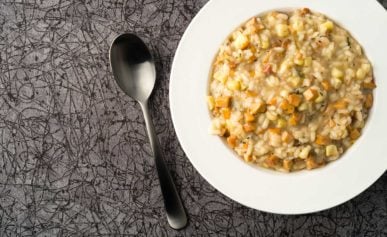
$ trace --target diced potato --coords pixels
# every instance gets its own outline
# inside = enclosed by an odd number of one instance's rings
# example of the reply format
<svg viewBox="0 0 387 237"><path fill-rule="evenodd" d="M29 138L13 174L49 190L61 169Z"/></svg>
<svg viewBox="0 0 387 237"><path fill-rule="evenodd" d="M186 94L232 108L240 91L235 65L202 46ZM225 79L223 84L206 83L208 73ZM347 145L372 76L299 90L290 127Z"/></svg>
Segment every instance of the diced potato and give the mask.
<svg viewBox="0 0 387 237"><path fill-rule="evenodd" d="M217 97L215 100L215 107L222 108L224 108L229 107L231 99L229 96L220 96L222 97Z"/></svg>
<svg viewBox="0 0 387 237"><path fill-rule="evenodd" d="M350 133L350 138L353 140L357 140L360 136L361 135L359 130L357 129L353 129Z"/></svg>
<svg viewBox="0 0 387 237"><path fill-rule="evenodd" d="M332 128L336 126L336 123L331 119L330 119L328 124L330 128Z"/></svg>
<svg viewBox="0 0 387 237"><path fill-rule="evenodd" d="M280 96L284 97L282 98L287 98L289 95L289 91L285 89L280 91Z"/></svg>
<svg viewBox="0 0 387 237"><path fill-rule="evenodd" d="M257 97L258 95L255 91L247 90L246 93L247 96L252 97Z"/></svg>
<svg viewBox="0 0 387 237"><path fill-rule="evenodd" d="M293 166L293 160L288 159L284 159L283 162L283 168L287 171L291 171Z"/></svg>
<svg viewBox="0 0 387 237"><path fill-rule="evenodd" d="M268 105L275 106L277 103L277 98L275 97L271 98L267 103Z"/></svg>
<svg viewBox="0 0 387 237"><path fill-rule="evenodd" d="M338 151L336 145L332 145L334 144L326 146L326 156L329 157L333 157L338 156Z"/></svg>
<svg viewBox="0 0 387 237"><path fill-rule="evenodd" d="M298 107L300 105L301 101L301 96L297 94L289 94L287 98L288 102L292 105L296 107Z"/></svg>
<svg viewBox="0 0 387 237"><path fill-rule="evenodd" d="M226 108L222 108L221 111L222 115L224 119L229 119L231 115L231 109L227 107Z"/></svg>
<svg viewBox="0 0 387 237"><path fill-rule="evenodd" d="M249 44L249 40L248 37L241 33L239 33L236 38L234 42L234 46L239 49L243 49L242 50L247 48Z"/></svg>
<svg viewBox="0 0 387 237"><path fill-rule="evenodd" d="M342 72L341 70L337 68L333 68L331 72L332 77L340 79L342 79L344 76L343 70Z"/></svg>
<svg viewBox="0 0 387 237"><path fill-rule="evenodd" d="M290 104L287 100L283 100L280 104L280 108L286 113L289 114L293 113L295 109L293 105Z"/></svg>
<svg viewBox="0 0 387 237"><path fill-rule="evenodd" d="M333 104L333 107L336 109L343 109L347 108L348 104L348 102L346 100L342 99L337 101Z"/></svg>
<svg viewBox="0 0 387 237"><path fill-rule="evenodd" d="M313 88L310 88L306 90L306 92L305 90L303 94L306 100L311 101L317 98L318 94L317 90Z"/></svg>
<svg viewBox="0 0 387 237"><path fill-rule="evenodd" d="M253 160L253 156L249 155L245 155L244 158L245 161L248 162L252 162Z"/></svg>
<svg viewBox="0 0 387 237"><path fill-rule="evenodd" d="M251 106L249 110L251 114L263 113L266 112L266 104L264 102L260 101L256 103L255 103Z"/></svg>
<svg viewBox="0 0 387 237"><path fill-rule="evenodd" d="M315 144L320 145L328 145L331 141L329 137L318 134L317 136L316 134Z"/></svg>
<svg viewBox="0 0 387 237"><path fill-rule="evenodd" d="M269 63L265 63L267 64L264 64L263 68L263 72L266 74L271 74L272 72L272 65Z"/></svg>
<svg viewBox="0 0 387 237"><path fill-rule="evenodd" d="M211 111L212 110L215 108L215 100L213 96L207 96L207 101L208 107Z"/></svg>
<svg viewBox="0 0 387 237"><path fill-rule="evenodd" d="M314 156L310 156L305 160L306 166L306 168L309 170L316 168L320 167L319 166L319 165L315 160L313 157Z"/></svg>
<svg viewBox="0 0 387 237"><path fill-rule="evenodd" d="M306 159L308 156L311 150L311 146L307 146L303 148L299 154L299 158L304 159Z"/></svg>
<svg viewBox="0 0 387 237"><path fill-rule="evenodd" d="M270 128L267 130L271 133L279 135L281 134L281 129L279 128Z"/></svg>
<svg viewBox="0 0 387 237"><path fill-rule="evenodd" d="M293 141L293 136L289 133L291 132L285 131L282 133L282 137L281 138L283 142L288 144L289 143Z"/></svg>
<svg viewBox="0 0 387 237"><path fill-rule="evenodd" d="M267 111L266 114L267 119L269 119L271 121L275 121L279 118L278 117L276 113L273 113L269 111Z"/></svg>
<svg viewBox="0 0 387 237"><path fill-rule="evenodd" d="M288 122L289 122L290 125L295 126L299 124L297 123L299 123L301 119L301 115L297 113L293 113L290 117Z"/></svg>
<svg viewBox="0 0 387 237"><path fill-rule="evenodd" d="M231 135L226 139L228 144L231 148L235 148L236 147L237 137L235 135Z"/></svg>
<svg viewBox="0 0 387 237"><path fill-rule="evenodd" d="M279 37L285 37L289 35L289 29L288 25L284 24L277 24L275 27L276 32Z"/></svg>
<svg viewBox="0 0 387 237"><path fill-rule="evenodd" d="M311 13L310 9L308 8L304 8L300 10L300 15L303 16L307 15L307 14Z"/></svg>
<svg viewBox="0 0 387 237"><path fill-rule="evenodd" d="M273 155L270 155L269 157L265 159L265 163L268 167L273 168L279 164L280 160L277 156Z"/></svg>
<svg viewBox="0 0 387 237"><path fill-rule="evenodd" d="M239 81L235 80L228 80L226 86L227 84L227 88L230 90L239 90L241 89L241 85Z"/></svg>
<svg viewBox="0 0 387 237"><path fill-rule="evenodd" d="M255 120L255 116L252 114L248 112L245 112L244 115L245 122L253 122Z"/></svg>
<svg viewBox="0 0 387 237"><path fill-rule="evenodd" d="M364 104L367 109L370 109L372 107L373 103L373 95L371 94L367 94L365 97L365 102Z"/></svg>
<svg viewBox="0 0 387 237"><path fill-rule="evenodd" d="M330 81L324 80L321 82L321 84L324 89L324 90L329 91L331 88L331 86L329 82Z"/></svg>
<svg viewBox="0 0 387 237"><path fill-rule="evenodd" d="M372 89L376 88L376 86L374 82L365 82L362 84L364 89Z"/></svg>
<svg viewBox="0 0 387 237"><path fill-rule="evenodd" d="M256 128L256 126L254 124L250 123L245 123L243 126L244 131L247 132L253 132Z"/></svg>

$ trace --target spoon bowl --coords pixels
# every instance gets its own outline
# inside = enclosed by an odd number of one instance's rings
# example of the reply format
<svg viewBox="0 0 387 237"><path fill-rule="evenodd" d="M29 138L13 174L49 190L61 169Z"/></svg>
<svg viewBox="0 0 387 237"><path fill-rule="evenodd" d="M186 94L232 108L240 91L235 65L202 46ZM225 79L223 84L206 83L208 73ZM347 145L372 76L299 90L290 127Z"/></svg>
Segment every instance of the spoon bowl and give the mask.
<svg viewBox="0 0 387 237"><path fill-rule="evenodd" d="M115 39L110 50L110 58L113 74L116 81L119 86L127 95L140 102L145 102L151 94L155 84L156 78L155 65L152 57L145 43L137 36L133 34L122 34Z"/></svg>

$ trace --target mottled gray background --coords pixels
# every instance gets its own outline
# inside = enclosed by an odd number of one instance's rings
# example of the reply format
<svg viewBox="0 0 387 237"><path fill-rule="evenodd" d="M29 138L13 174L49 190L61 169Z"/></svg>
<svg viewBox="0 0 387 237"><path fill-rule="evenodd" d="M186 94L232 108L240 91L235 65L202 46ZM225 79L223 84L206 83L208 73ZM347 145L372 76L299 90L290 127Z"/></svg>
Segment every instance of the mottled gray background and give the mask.
<svg viewBox="0 0 387 237"><path fill-rule="evenodd" d="M224 236L387 236L387 173L369 189L354 199L333 209L309 215L289 216L274 215L246 208L232 201L218 192L205 181L191 165L180 147L173 129L169 111L168 90L169 73L174 52L185 29L193 17L207 1L183 0L95 0L91 1L59 0L46 1L40 0L0 0L0 236ZM158 84L151 100L155 125L170 167L188 212L190 219L188 227L178 232L169 228L165 218L162 201L139 106L120 91L114 82L109 68L108 55L109 45L116 35L127 31L137 32L150 46L157 61ZM387 7L387 0L382 3Z"/></svg>

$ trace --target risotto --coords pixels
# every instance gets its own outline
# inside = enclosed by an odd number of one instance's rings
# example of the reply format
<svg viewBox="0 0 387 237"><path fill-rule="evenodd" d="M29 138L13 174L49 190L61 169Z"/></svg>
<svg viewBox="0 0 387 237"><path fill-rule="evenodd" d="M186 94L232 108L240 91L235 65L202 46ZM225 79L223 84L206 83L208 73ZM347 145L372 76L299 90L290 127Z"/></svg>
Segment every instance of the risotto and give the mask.
<svg viewBox="0 0 387 237"><path fill-rule="evenodd" d="M304 169L314 169L339 158L360 136L373 101L372 91L376 86L373 78L372 67L357 41L345 30L323 15L305 8L290 12L272 12L249 20L231 34L221 46L214 61L210 77L208 105L212 115L211 133L223 137L230 148L247 162L268 168L287 172Z"/></svg>

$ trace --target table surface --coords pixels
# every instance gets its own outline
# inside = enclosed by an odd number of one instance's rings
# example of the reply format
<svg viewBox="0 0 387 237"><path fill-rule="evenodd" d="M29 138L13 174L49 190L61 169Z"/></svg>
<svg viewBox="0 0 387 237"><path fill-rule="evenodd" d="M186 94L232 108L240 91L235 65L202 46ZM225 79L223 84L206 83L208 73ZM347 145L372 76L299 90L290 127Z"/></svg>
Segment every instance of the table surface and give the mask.
<svg viewBox="0 0 387 237"><path fill-rule="evenodd" d="M169 73L175 50L184 31L194 16L207 1L141 0L78 1L68 0L35 0L19 1L3 0L0 6L0 236L106 236L110 235L161 236L315 236L387 236L387 174L381 177L373 186L357 197L333 209L309 215L285 216L270 214L247 208L222 195L206 182L190 164L179 144L174 131L169 111L168 90ZM189 215L189 225L180 232L169 228L165 216L158 181L139 106L121 92L114 82L109 66L108 52L110 43L121 32L137 32L150 46L157 62L158 81L150 103L156 129L168 163ZM387 0L380 1L387 9Z"/></svg>

